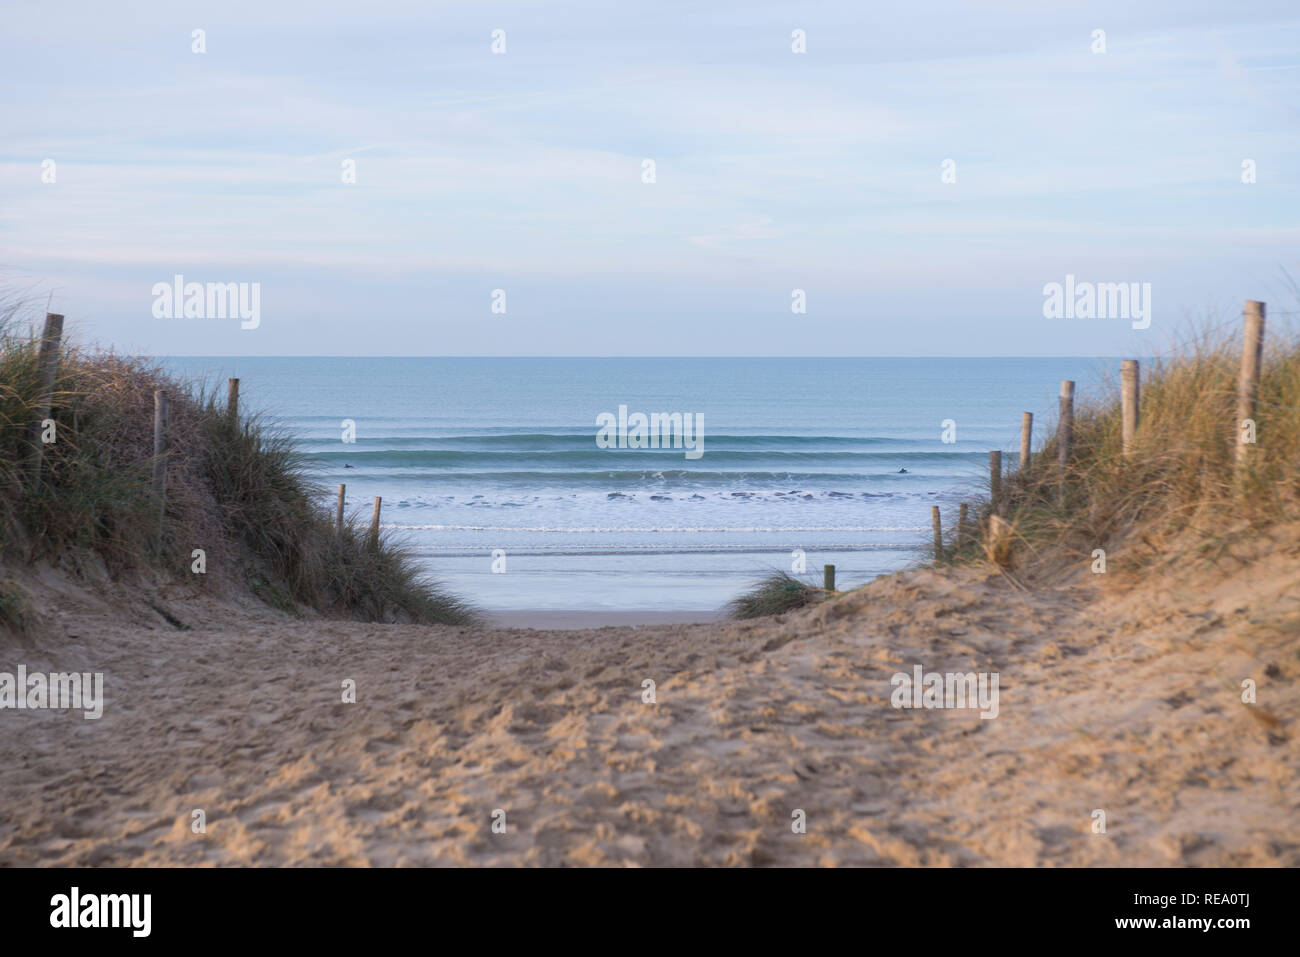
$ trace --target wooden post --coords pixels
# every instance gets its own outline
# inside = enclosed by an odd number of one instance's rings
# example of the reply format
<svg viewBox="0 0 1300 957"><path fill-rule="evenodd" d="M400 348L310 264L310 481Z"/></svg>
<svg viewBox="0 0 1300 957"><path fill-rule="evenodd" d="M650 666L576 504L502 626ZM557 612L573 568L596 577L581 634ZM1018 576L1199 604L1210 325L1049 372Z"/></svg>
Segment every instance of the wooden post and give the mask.
<svg viewBox="0 0 1300 957"><path fill-rule="evenodd" d="M237 421L238 417L239 391L240 378L229 378L228 383L228 394L227 413L230 418Z"/></svg>
<svg viewBox="0 0 1300 957"><path fill-rule="evenodd" d="M1059 494L1062 504L1064 504L1066 481L1069 460L1072 452L1072 446L1074 415L1074 402L1075 382L1071 380L1062 380L1059 393L1058 446Z"/></svg>
<svg viewBox="0 0 1300 957"><path fill-rule="evenodd" d="M1019 469L1020 473L1025 474L1029 469L1031 458L1032 430L1033 416L1032 412L1023 412L1022 417L1022 422L1020 442Z"/></svg>
<svg viewBox="0 0 1300 957"><path fill-rule="evenodd" d="M835 592L835 565L831 564L824 564L824 590L828 592Z"/></svg>
<svg viewBox="0 0 1300 957"><path fill-rule="evenodd" d="M989 517L988 537L986 544L986 553L989 560L1000 567L1009 567L1010 563L1011 539L1011 525L998 515L994 514Z"/></svg>
<svg viewBox="0 0 1300 957"><path fill-rule="evenodd" d="M47 312L38 353L38 384L37 407L30 429L31 448L29 467L33 481L38 481L41 469L44 445L42 438L45 420L49 419L59 362L64 316Z"/></svg>
<svg viewBox="0 0 1300 957"><path fill-rule="evenodd" d="M989 451L989 462L991 497L991 504L994 512L998 512L1001 506L1001 488L1002 454L1000 450Z"/></svg>
<svg viewBox="0 0 1300 957"><path fill-rule="evenodd" d="M168 393L164 390L154 390L154 457L152 475L152 491L161 498L165 495L166 475L167 430L168 418Z"/></svg>
<svg viewBox="0 0 1300 957"><path fill-rule="evenodd" d="M374 500L374 505L371 525L370 528L370 543L372 548L377 548L379 540L379 531L382 497L376 496Z"/></svg>
<svg viewBox="0 0 1300 957"><path fill-rule="evenodd" d="M959 512L956 536L957 543L957 547L960 548L964 545L968 518L968 504L963 502L959 507Z"/></svg>
<svg viewBox="0 0 1300 957"><path fill-rule="evenodd" d="M342 536L344 520L345 493L346 485L341 483L337 486L336 536Z"/></svg>
<svg viewBox="0 0 1300 957"><path fill-rule="evenodd" d="M940 509L938 506L932 506L932 521L934 544L934 553L935 561L942 561L944 557L942 538L942 531Z"/></svg>
<svg viewBox="0 0 1300 957"><path fill-rule="evenodd" d="M1121 364L1121 406L1122 428L1122 452L1125 457L1130 456L1135 448L1135 439L1139 421L1140 384L1139 365L1138 360L1123 360Z"/></svg>
<svg viewBox="0 0 1300 957"><path fill-rule="evenodd" d="M1247 301L1245 309L1245 325L1238 386L1236 462L1240 470L1249 460L1249 453L1252 443L1246 442L1246 420L1255 420L1258 388L1261 367L1266 304L1258 301Z"/></svg>

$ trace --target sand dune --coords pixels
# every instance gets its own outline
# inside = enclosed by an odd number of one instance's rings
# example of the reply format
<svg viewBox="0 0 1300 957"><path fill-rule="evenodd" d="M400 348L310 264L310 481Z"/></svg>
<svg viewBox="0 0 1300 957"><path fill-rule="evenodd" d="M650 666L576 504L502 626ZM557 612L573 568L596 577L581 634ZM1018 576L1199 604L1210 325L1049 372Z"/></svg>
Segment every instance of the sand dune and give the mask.
<svg viewBox="0 0 1300 957"><path fill-rule="evenodd" d="M4 668L105 671L105 716L97 722L60 712L0 711L0 863L11 865L1299 865L1300 757L1289 735L1300 710L1300 557L1276 552L1266 560L1126 587L1122 569L1065 585L1018 587L997 573L920 571L894 576L811 610L770 621L568 631L470 630L268 617L264 611L172 596L167 607L192 629L180 632L138 601L129 610L50 575L43 586L59 612L30 648L6 638ZM1000 716L982 721L975 712L891 708L890 676L920 663L926 670L999 672ZM1257 680L1259 704L1241 703L1241 679ZM341 703L342 680L356 680L357 704ZM1093 810L1106 811L1106 834L1092 833ZM190 830L195 808L206 812L206 834ZM642 703L644 680L655 681L657 704ZM791 832L796 808L806 813L807 833ZM505 811L505 834L491 830L495 810Z"/></svg>

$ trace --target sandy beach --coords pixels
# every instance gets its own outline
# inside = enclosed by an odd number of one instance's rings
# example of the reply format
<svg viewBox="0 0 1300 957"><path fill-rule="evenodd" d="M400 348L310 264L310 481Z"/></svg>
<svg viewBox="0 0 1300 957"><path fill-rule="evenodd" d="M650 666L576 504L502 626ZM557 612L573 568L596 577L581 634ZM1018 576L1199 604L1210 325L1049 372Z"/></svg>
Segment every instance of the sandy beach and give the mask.
<svg viewBox="0 0 1300 957"><path fill-rule="evenodd" d="M992 4L520 4L278 4L72 3L8 3L0 43L6 107L0 270L0 866L5 942L152 940L172 948L283 939L305 949L385 946L382 935L464 926L498 902L476 878L652 868L673 882L670 903L611 884L585 896L582 923L546 892L503 897L508 922L532 937L609 942L714 902L678 891L688 870L762 871L777 913L728 915L726 935L851 925L884 945L981 937L1033 947L1052 940L1244 941L1286 921L1286 875L1300 864L1300 165L1300 4L1292 3ZM774 886L811 868L843 868L808 897Z"/></svg>
<svg viewBox="0 0 1300 957"><path fill-rule="evenodd" d="M94 722L63 712L6 711L0 745L0 865L1121 865L1299 865L1300 761L1289 731L1300 713L1300 562L1293 528L1257 543L1213 570L1125 582L1123 570L1049 584L1014 581L992 570L922 570L895 575L811 609L767 621L606 627L586 630L472 629L300 620L175 592L164 606L187 630L169 624L142 599L134 603L45 571L25 582L34 595L61 596L47 627L24 644L5 638L6 667L105 672L104 717ZM983 721L974 710L903 710L890 707L890 675L913 668L1000 673L1000 716ZM1258 704L1241 703L1241 679L1258 682ZM356 681L356 704L341 703L344 679ZM206 815L206 833L190 829L195 808ZM1106 833L1092 832L1097 809L1106 812ZM655 704L642 702L645 680L655 682ZM791 831L798 810L806 815L806 834ZM491 828L497 810L505 811L505 834Z"/></svg>

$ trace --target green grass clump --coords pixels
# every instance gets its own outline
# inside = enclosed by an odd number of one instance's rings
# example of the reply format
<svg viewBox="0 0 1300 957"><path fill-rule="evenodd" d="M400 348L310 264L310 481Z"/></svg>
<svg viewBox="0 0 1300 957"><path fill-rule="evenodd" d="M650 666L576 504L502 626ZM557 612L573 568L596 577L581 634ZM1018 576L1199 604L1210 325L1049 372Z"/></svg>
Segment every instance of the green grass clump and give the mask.
<svg viewBox="0 0 1300 957"><path fill-rule="evenodd" d="M754 584L750 590L730 602L728 608L731 618L749 619L776 615L812 604L820 600L825 594L823 590L810 585L782 571L774 571Z"/></svg>
<svg viewBox="0 0 1300 957"><path fill-rule="evenodd" d="M378 621L469 624L477 619L470 606L420 576L414 559L387 535L374 542L348 527L339 535L301 456L285 433L258 417L231 417L213 397L173 379L150 361L63 346L49 416L56 424L56 441L44 445L39 470L32 467L31 425L38 410L38 344L29 337L12 334L14 311L0 308L0 563L47 561L78 569L93 554L112 577L147 572L203 586L212 578L250 589L269 604L294 613L303 605L332 615ZM170 393L165 495L161 499L152 491L154 390ZM192 550L205 550L207 574L191 573Z"/></svg>

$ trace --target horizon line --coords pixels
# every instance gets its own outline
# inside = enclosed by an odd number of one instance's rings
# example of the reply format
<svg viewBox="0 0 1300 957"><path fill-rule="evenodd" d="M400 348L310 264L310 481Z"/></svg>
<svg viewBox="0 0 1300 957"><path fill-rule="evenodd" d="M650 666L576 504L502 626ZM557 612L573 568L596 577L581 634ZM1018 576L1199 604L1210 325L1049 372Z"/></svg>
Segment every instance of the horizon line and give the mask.
<svg viewBox="0 0 1300 957"><path fill-rule="evenodd" d="M265 354L247 355L225 354L163 354L135 353L134 358L187 359L336 358L345 359L375 358L396 359L530 359L539 360L562 359L634 359L657 360L706 359L809 359L832 360L879 359L1106 359L1124 358L1119 355L1082 354L1024 355L913 355L891 354L836 356L814 355L698 355L684 356L662 355L441 355L432 354L410 355L374 354Z"/></svg>

